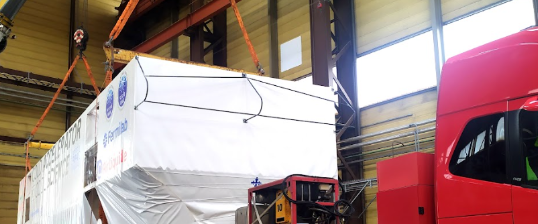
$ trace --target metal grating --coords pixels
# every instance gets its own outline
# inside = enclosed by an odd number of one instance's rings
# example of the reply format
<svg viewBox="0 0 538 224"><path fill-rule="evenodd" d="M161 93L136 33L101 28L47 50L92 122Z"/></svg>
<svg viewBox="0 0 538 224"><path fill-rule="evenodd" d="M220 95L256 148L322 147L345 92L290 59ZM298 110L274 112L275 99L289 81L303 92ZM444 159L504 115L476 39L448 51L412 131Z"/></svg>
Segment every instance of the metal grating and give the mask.
<svg viewBox="0 0 538 224"><path fill-rule="evenodd" d="M372 178L368 179L362 179L349 181L343 182L341 184L344 192L349 192L356 191L358 190L362 192L366 187L370 187L377 186L377 178Z"/></svg>
<svg viewBox="0 0 538 224"><path fill-rule="evenodd" d="M0 72L0 78L15 81L33 84L34 85L46 87L55 88L57 89L60 85L60 84L55 83L47 81L41 80L36 79L22 76L10 74L4 72ZM63 90L82 94L92 96L96 96L96 95L95 91L82 88L75 87L69 86L64 86Z"/></svg>

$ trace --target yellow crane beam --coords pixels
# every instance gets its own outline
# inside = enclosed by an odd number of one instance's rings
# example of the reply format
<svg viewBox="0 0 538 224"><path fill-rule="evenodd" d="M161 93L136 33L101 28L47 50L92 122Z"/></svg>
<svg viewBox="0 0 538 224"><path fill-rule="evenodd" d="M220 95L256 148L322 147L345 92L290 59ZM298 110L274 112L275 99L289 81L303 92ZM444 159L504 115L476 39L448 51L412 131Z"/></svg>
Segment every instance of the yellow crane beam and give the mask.
<svg viewBox="0 0 538 224"><path fill-rule="evenodd" d="M29 145L30 148L47 149L46 150L52 149L51 148L55 145L50 143L34 142L30 142Z"/></svg>
<svg viewBox="0 0 538 224"><path fill-rule="evenodd" d="M253 75L257 75L256 73L244 71L244 70L235 69L219 66L183 60L165 57L157 56L149 54L137 52L129 50L122 49L116 48L111 48L104 46L103 47L104 52L108 61L112 61L114 63L126 64L128 63L137 56L157 59L170 61L199 66L214 68L223 70L236 72L248 74Z"/></svg>

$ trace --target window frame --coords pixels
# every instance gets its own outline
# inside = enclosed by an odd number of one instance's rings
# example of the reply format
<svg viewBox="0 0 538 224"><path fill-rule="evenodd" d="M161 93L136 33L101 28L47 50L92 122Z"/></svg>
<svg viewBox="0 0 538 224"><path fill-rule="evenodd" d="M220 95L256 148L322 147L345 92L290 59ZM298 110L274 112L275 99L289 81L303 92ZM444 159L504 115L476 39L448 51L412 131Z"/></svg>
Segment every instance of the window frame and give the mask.
<svg viewBox="0 0 538 224"><path fill-rule="evenodd" d="M528 183L527 177L526 162L526 154L523 143L522 138L520 134L520 117L523 110L519 109L520 110L509 111L509 133L510 133L508 137L511 141L510 148L512 149L510 155L512 159L509 161L512 163L509 167L511 168L513 174L512 177L512 185L521 187L529 189L538 190L538 184L534 185Z"/></svg>
<svg viewBox="0 0 538 224"><path fill-rule="evenodd" d="M451 174L462 178L466 178L471 179L475 181L482 181L487 182L493 184L511 184L512 179L511 177L512 169L510 166L510 161L512 157L510 154L510 139L506 138L506 136L509 136L508 125L511 122L507 122L508 114L507 112L500 112L496 113L484 114L483 115L471 118L466 122L457 139L456 144L448 162L448 170ZM459 164L465 160L460 161L460 153L466 149L470 143L469 152L470 156L464 158L467 159L474 155L474 151L477 143L478 137L481 133L486 132L484 138L484 143L488 143L487 142L490 136L488 132L492 126L489 123L488 126L484 126L484 130L479 129L477 133L473 138L469 139L467 143L462 148L458 148L458 146L463 137L466 130L472 122L481 119L485 118L490 116L501 116L492 123L491 123L495 128L495 137L497 140L497 133L498 125L500 120L504 119L504 139L505 149L504 147L505 157L504 159L505 163L505 174L503 182L498 182L490 180L478 179L478 178L461 175L454 172L452 166ZM485 148L478 151L479 152L485 149Z"/></svg>

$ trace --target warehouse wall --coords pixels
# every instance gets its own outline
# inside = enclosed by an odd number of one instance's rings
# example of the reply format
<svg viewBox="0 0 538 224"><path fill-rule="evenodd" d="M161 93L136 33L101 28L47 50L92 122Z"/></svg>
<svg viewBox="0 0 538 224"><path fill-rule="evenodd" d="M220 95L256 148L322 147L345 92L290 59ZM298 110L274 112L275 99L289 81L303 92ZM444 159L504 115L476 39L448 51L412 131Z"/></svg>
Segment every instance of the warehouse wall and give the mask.
<svg viewBox="0 0 538 224"><path fill-rule="evenodd" d="M310 8L308 2L300 1L277 1L277 10L278 42L279 46L284 43L298 37L301 39L301 61L300 65L279 73L280 78L291 80L311 73L311 69L310 12ZM269 48L269 21L267 0L245 0L238 3L238 7L252 43L256 52L267 75L271 74ZM228 67L252 72L256 72L251 56L232 8L228 8L227 13L227 47ZM147 36L150 37L163 30L171 24L171 17L170 12L165 12L153 21L149 21L145 25L148 29ZM180 36L178 39L178 47L179 59L186 60L190 60L190 39L186 36ZM171 57L171 42L170 42L150 53L158 56ZM179 19L184 18L190 11L190 6L184 6L180 8ZM205 56L205 62L212 65L212 51ZM207 47L210 43L205 43ZM280 56L280 46L278 50Z"/></svg>
<svg viewBox="0 0 538 224"><path fill-rule="evenodd" d="M277 1L277 18L279 53L279 60L280 62L280 45L295 38L300 37L301 41L301 61L300 65L283 72L279 71L279 77L283 79L292 80L311 73L311 56L310 25L310 6L308 1L288 1ZM252 43L256 52L267 75L271 74L270 66L269 35L269 21L267 0L245 0L238 3L238 7ZM233 10L231 8L227 10L228 23L227 21L228 29L228 67L245 70L251 72L256 72L254 65ZM279 68L282 66L279 62Z"/></svg>
<svg viewBox="0 0 538 224"><path fill-rule="evenodd" d="M270 75L269 64L269 33L268 20L269 22L267 0L244 0L237 4L238 8L243 19L244 24L254 48L262 65L266 71L266 75ZM257 72L253 62L236 17L231 7L227 11L227 49L228 67L253 72Z"/></svg>
<svg viewBox="0 0 538 224"><path fill-rule="evenodd" d="M357 52L360 54L374 49L429 28L431 27L430 16L430 7L429 0L354 0L355 10L357 45ZM443 18L445 22L498 2L503 0L442 0L441 3Z"/></svg>
<svg viewBox="0 0 538 224"><path fill-rule="evenodd" d="M60 0L43 1L33 0L28 0L14 20L15 26L12 33L18 37L14 40L10 40L6 51L0 55L0 65L17 70L63 79L67 70L68 63L67 59L69 52L69 43L72 39L73 34L69 34L70 1ZM120 4L120 0L97 0L88 2L87 24L83 24L91 36L85 54L88 59L97 83L101 85L105 76L103 63L106 59L102 49L103 43L108 40L109 33L115 23L117 12L114 8ZM73 77L73 81L91 85L84 64L80 61ZM84 5L78 5L76 28L81 25L84 17L83 12Z"/></svg>
<svg viewBox="0 0 538 224"><path fill-rule="evenodd" d="M21 180L21 177L25 175L25 171L23 167L10 166L0 165L0 204L0 223L16 223L18 201L19 191L19 184Z"/></svg>
<svg viewBox="0 0 538 224"><path fill-rule="evenodd" d="M391 128L407 125L435 118L437 98L437 93L436 89L429 89L391 100L364 108L361 113L362 134L374 133ZM414 136L403 138L363 147L363 150L366 155L362 158L368 160L363 163L364 167L364 178L373 178L377 176L376 163L383 160L409 152L414 150ZM433 152L434 140L433 142L435 132L433 131L419 135L420 143L420 148L425 152ZM367 224L377 224L377 203L375 200L370 206L366 213ZM376 186L371 188L366 188L366 203L370 202L378 191ZM401 131L387 134L362 140L365 142L371 140L394 135L405 132L413 131L413 128ZM418 128L432 127L435 124L430 124ZM400 117L400 119L385 122L385 121Z"/></svg>
<svg viewBox="0 0 538 224"><path fill-rule="evenodd" d="M17 143L0 141L0 223L15 223L17 211L18 185L24 175L25 157L25 149L23 144ZM12 103L4 101L6 100L19 100L12 97L1 96L0 107L0 135L18 138L27 138L30 132L35 125L45 109L42 107L29 106L24 104L30 102L22 102ZM40 140L52 142L56 141L64 132L65 124L65 111L60 111L55 109L50 111L38 132L36 133L35 138ZM30 148L29 151L31 157L30 161L32 166L36 164L41 157L48 151L44 149ZM30 91L26 88L25 91Z"/></svg>
<svg viewBox="0 0 538 224"><path fill-rule="evenodd" d="M63 78L65 74L67 65L69 33L69 13L70 5L69 1L61 0L40 1L38 0L27 0L24 6L17 15L15 19L15 25L12 32L18 38L8 40L8 45L6 49L0 56L0 65L12 69L58 78Z"/></svg>
<svg viewBox="0 0 538 224"><path fill-rule="evenodd" d="M174 22L172 19L172 10L175 10L171 7L166 7L163 12L154 18L150 21L145 21L144 25L147 29L146 36L149 38L155 35L170 26ZM190 37L184 35L177 37L178 43L178 59L187 61L190 60ZM151 54L163 57L172 57L172 42L165 43L166 44L149 53ZM184 18L191 12L191 8L189 4L180 6L178 17L180 19ZM208 65L213 63L212 51L203 58ZM205 42L205 47L209 46L209 43ZM211 25L208 26L212 29Z"/></svg>
<svg viewBox="0 0 538 224"><path fill-rule="evenodd" d="M0 65L7 68L62 79L67 71L69 41L73 41L69 32L69 21L70 1L54 0L46 2L35 0L28 0L15 19L15 26L12 33L18 36L15 40L10 40L7 48L0 56ZM89 1L88 12L88 22L87 27L91 33L89 45L86 54L93 69L94 75L100 85L104 79L104 69L101 64L104 60L104 55L102 51L102 43L108 39L108 34L116 19L114 6L119 5L120 0L102 0L98 1ZM27 138L43 112L45 108L34 105L46 106L46 101L42 104L2 95L0 99L0 135L18 138ZM54 142L65 132L65 107L59 106L51 111L36 134L35 139ZM78 75L73 75L75 81L81 81L85 84L89 84L85 69L81 61L78 67ZM0 163L13 164L23 164L20 158L0 156ZM20 90L32 92L51 97L54 93L27 88L11 86L8 88L16 88ZM9 152L14 148L1 143L0 152ZM77 118L79 111L73 113L72 122Z"/></svg>
<svg viewBox="0 0 538 224"><path fill-rule="evenodd" d="M7 49L0 56L0 65L12 69L58 78L63 78L67 69L69 30L69 1L57 0L46 2L35 0L28 0L15 19L15 26L12 33L18 36L15 40L10 40ZM0 98L0 135L18 138L27 138L43 112L44 108L26 105L33 103L3 95ZM65 129L65 112L52 110L34 138L41 140L54 142L62 135ZM15 153L21 155L24 146L0 142L0 153ZM24 159L19 157L0 155L0 164L19 165L24 165ZM33 90L29 88L19 88L17 89L51 96L53 93ZM41 156L44 152L32 150L32 154ZM12 86L8 87L17 88Z"/></svg>
<svg viewBox="0 0 538 224"><path fill-rule="evenodd" d="M51 0L47 1L35 0L28 0L15 19L15 26L11 34L16 34L16 39L9 39L7 48L0 56L0 66L12 69L56 78L63 79L68 67L69 43L72 39L69 21L70 1L62 0ZM0 141L0 223L16 223L18 193L18 185L25 172L24 146L20 143ZM107 40L109 32L116 20L115 16L118 12L113 8L119 5L120 0L97 0L88 2L88 17L89 23L84 25L90 33L90 41L86 53L99 86L104 79L104 68L101 64L105 59L102 49L103 42ZM26 139L44 111L48 102L38 102L14 97L3 94L0 97L0 136L5 136L22 139ZM64 133L66 112L65 107L56 105L49 113L34 138L49 142L55 142ZM72 76L75 81L90 84L82 60L77 67L77 74ZM54 93L0 83L1 86L51 97ZM40 157L48 150L31 148L29 152L31 157L31 165L35 165ZM76 120L82 110L78 109L72 113L71 121ZM0 1L1 5L5 1Z"/></svg>
<svg viewBox="0 0 538 224"><path fill-rule="evenodd" d="M284 72L279 72L281 79L292 80L303 76L312 72L311 57L310 16L310 6L307 1L277 1L278 27L278 43L280 45L292 39L301 36L301 46L302 64ZM281 49L279 46L279 60L280 58Z"/></svg>

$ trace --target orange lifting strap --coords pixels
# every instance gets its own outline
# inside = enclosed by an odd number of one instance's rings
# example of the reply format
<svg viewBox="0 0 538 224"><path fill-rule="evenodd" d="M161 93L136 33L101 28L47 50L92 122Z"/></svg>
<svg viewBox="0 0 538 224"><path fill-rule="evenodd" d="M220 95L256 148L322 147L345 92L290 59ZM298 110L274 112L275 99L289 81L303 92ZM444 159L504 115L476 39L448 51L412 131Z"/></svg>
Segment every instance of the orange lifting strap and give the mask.
<svg viewBox="0 0 538 224"><path fill-rule="evenodd" d="M74 69L78 61L81 57L84 63L89 77L97 95L101 94L97 86L92 73L91 68L85 56L81 52L74 60L58 89L44 112L31 132L30 136L25 145L26 156L25 157L26 163L25 167L26 173L24 183L24 198L26 194L26 181L27 175L31 167L29 155L29 147L30 141L33 137L43 122L59 95L61 91L64 87L70 75ZM109 44L116 39L121 32L133 11L138 3L139 0L130 0L121 16L118 20L115 26L111 32L109 36ZM112 76L112 71L110 67L106 75L105 80L106 86L110 83ZM113 63L109 63L110 66ZM25 201L24 199L23 205Z"/></svg>
<svg viewBox="0 0 538 224"><path fill-rule="evenodd" d="M110 47L111 51L113 50L112 45L112 41L116 39L119 35L123 29L137 5L139 1L140 0L130 0L111 32L109 36L109 41L105 44ZM113 59L108 61L108 69L107 69L104 83L104 87L108 86L112 80L113 68ZM113 51L112 54L110 55L113 55Z"/></svg>
<svg viewBox="0 0 538 224"><path fill-rule="evenodd" d="M81 56L85 64L85 66L93 86L97 95L101 94L96 84L91 71L91 68L88 63L86 57L82 54L78 54L75 58L73 62L61 83L52 99L36 125L31 132L30 136L25 145L25 153L26 151L25 160L25 170L24 189L23 194L25 199L26 193L26 181L28 173L31 169L31 164L29 156L29 147L30 141L33 137L43 122L45 118L49 112L65 85L76 65ZM25 203L25 200L23 200L23 207Z"/></svg>
<svg viewBox="0 0 538 224"><path fill-rule="evenodd" d="M230 0L234 13L237 19L247 45L252 58L257 70L260 75L264 75L266 73L265 72L262 67L257 55L251 42L241 16L235 0Z"/></svg>
<svg viewBox="0 0 538 224"><path fill-rule="evenodd" d="M28 171L31 167L28 156L29 154L28 147L30 140L35 134L43 122L53 105L56 100L63 89L70 75L74 69L78 61L81 57L85 64L86 69L89 77L92 83L94 89L97 95L101 94L97 86L95 81L90 67L85 56L80 54L75 57L73 62L65 76L52 99L44 112L31 132L30 137L27 142L26 153L26 164Z"/></svg>
<svg viewBox="0 0 538 224"><path fill-rule="evenodd" d="M112 30L109 36L110 40L109 41L115 40L119 35L133 12L137 5L139 0L130 0L126 7L122 13L122 14L115 25L115 26Z"/></svg>

